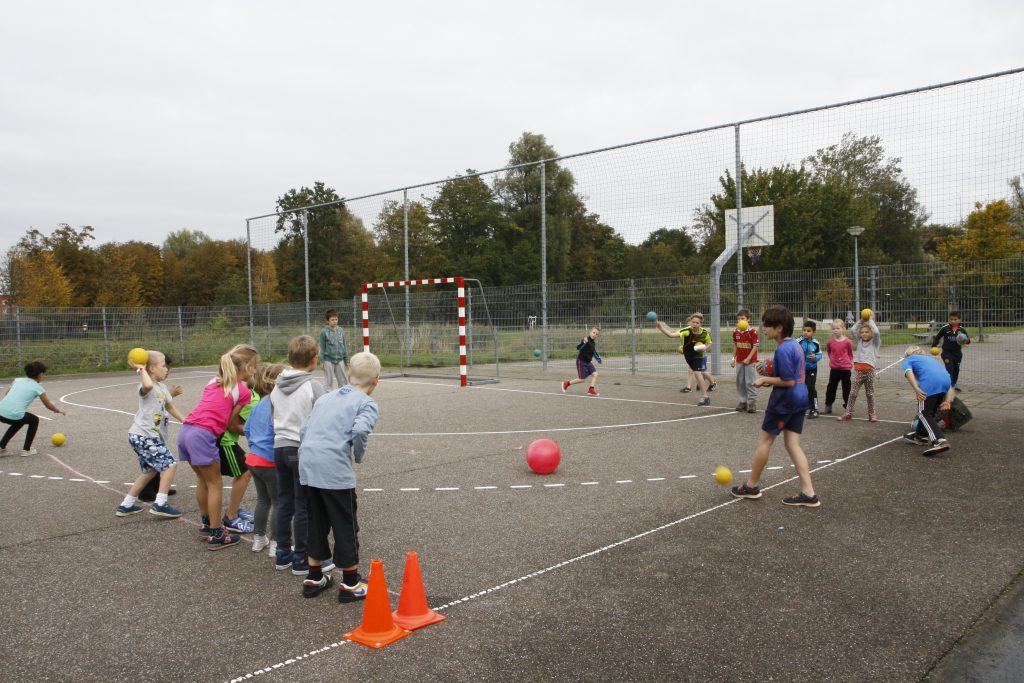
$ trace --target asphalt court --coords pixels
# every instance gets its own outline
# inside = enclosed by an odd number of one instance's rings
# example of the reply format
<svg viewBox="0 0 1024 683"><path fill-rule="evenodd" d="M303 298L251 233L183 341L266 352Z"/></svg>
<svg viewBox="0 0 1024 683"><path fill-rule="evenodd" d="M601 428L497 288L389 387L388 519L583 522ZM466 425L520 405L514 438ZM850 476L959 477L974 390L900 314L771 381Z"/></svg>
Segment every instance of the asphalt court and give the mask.
<svg viewBox="0 0 1024 683"><path fill-rule="evenodd" d="M710 478L716 465L747 469L762 416L731 413L732 391L723 383L710 410L672 385L604 384L600 399L560 394L558 382L521 380L464 389L436 380L388 380L374 393L382 413L365 462L358 468L362 563L383 559L392 592L399 591L405 551L419 551L430 603L449 618L378 652L339 640L361 617L360 605L339 606L330 595L303 601L298 577L274 570L266 553L254 554L246 544L210 554L197 538L192 472L179 468L175 503L190 521L159 520L147 514L119 519L112 512L137 470L124 436L134 408L132 375L56 381L48 390L70 413L40 426L39 456L0 458L0 559L7 568L0 626L2 671L14 680L227 680L408 676L459 680L652 678L741 680L772 677L916 681L942 656L1024 564L1024 515L1009 483L1022 478L1020 411L983 409L964 433L953 435L951 455L929 460L898 440L912 405L897 391L880 391L881 424L809 421L803 440L824 505L819 510L786 509L780 499L795 490L792 467L778 444L763 483L772 487L760 501L735 501ZM540 478L525 467L524 447L540 436L558 440L564 458L557 473ZM187 413L210 374L183 368L169 378L186 389L178 406ZM58 429L69 435L66 447L53 449L47 438Z"/></svg>

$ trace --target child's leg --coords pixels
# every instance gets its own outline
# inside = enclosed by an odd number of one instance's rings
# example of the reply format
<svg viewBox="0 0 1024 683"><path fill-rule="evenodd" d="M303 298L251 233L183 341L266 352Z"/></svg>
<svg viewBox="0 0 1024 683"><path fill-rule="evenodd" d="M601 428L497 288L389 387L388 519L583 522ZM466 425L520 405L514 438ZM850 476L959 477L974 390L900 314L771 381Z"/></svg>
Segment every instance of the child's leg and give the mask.
<svg viewBox="0 0 1024 683"><path fill-rule="evenodd" d="M39 422L39 418L32 413L26 412L23 419L27 424L27 430L24 441L24 450L30 450L38 428Z"/></svg>
<svg viewBox="0 0 1024 683"><path fill-rule="evenodd" d="M817 397L816 386L817 368L806 369L805 377L805 381L807 385L809 404L809 409L813 411L817 411Z"/></svg>
<svg viewBox="0 0 1024 683"><path fill-rule="evenodd" d="M843 402L844 408L848 405L851 389L851 378L852 370L842 370L840 377L842 389Z"/></svg>
<svg viewBox="0 0 1024 683"><path fill-rule="evenodd" d="M254 534L262 536L267 535L268 521L272 504L276 494L276 473L272 467L256 467L249 470L251 474L257 495L257 502L254 512Z"/></svg>
<svg viewBox="0 0 1024 683"><path fill-rule="evenodd" d="M951 359L948 364L948 370L953 386L958 386L958 381L960 369L960 361Z"/></svg>
<svg viewBox="0 0 1024 683"><path fill-rule="evenodd" d="M130 488L127 496L133 499L133 501L138 498L141 492L146 485L157 473L155 470L149 470L142 473L134 482Z"/></svg>
<svg viewBox="0 0 1024 683"><path fill-rule="evenodd" d="M173 483L176 469L176 464L173 464L159 475L159 481L158 494L168 494Z"/></svg>
<svg viewBox="0 0 1024 683"><path fill-rule="evenodd" d="M196 498L197 506L201 514L209 519L212 527L213 520L209 518L207 503L208 494L207 489L207 483L202 473L201 468L190 463L192 469L197 478L196 491Z"/></svg>
<svg viewBox="0 0 1024 683"><path fill-rule="evenodd" d="M10 425L1 439L0 437L0 448L6 448L7 444L26 423L24 420L13 420L6 418L0 417L0 422Z"/></svg>
<svg viewBox="0 0 1024 683"><path fill-rule="evenodd" d="M762 430L760 433L758 443L756 447L750 474L749 474L746 482L748 486L753 487L757 486L769 458L770 452L776 438L776 436L766 431Z"/></svg>
<svg viewBox="0 0 1024 683"><path fill-rule="evenodd" d="M738 402L741 404L746 404L747 402L745 366L737 363L736 368L735 383Z"/></svg>
<svg viewBox="0 0 1024 683"><path fill-rule="evenodd" d="M291 448L275 448L275 466L277 478L277 502L274 517L274 533L277 544L278 550L292 548L292 524L294 515L295 497L291 471L286 464L286 454Z"/></svg>
<svg viewBox="0 0 1024 683"><path fill-rule="evenodd" d="M30 450L39 424L39 418L32 413L26 412L22 418L18 420L11 420L4 418L0 418L2 422L10 425L0 442L0 447L5 448L9 442L22 426L27 426L27 430L24 439L24 450Z"/></svg>
<svg viewBox="0 0 1024 683"><path fill-rule="evenodd" d="M331 530L331 521L327 510L325 498L330 495L331 491L319 489L314 487L302 486L301 494L306 502L307 522L307 536L306 540L309 566L314 569L320 567L322 563L331 557L331 550L329 540L329 534Z"/></svg>
<svg viewBox="0 0 1024 683"><path fill-rule="evenodd" d="M287 467L290 471L294 500L294 514L292 518L293 534L293 548L298 559L302 560L306 558L307 554L308 515L306 507L306 498L301 486L298 468L298 449L294 448L294 458L289 457L286 462Z"/></svg>
<svg viewBox="0 0 1024 683"><path fill-rule="evenodd" d="M830 368L826 391L825 403L826 407L831 406L835 400L839 383L839 376L838 371L834 368Z"/></svg>
<svg viewBox="0 0 1024 683"><path fill-rule="evenodd" d="M866 373L858 371L853 375L851 391L847 403L846 412L852 415L857 398Z"/></svg>
<svg viewBox="0 0 1024 683"><path fill-rule="evenodd" d="M243 497L251 480L251 476L248 469L239 476L233 479L229 498L227 511L226 515L229 520L234 520L238 515L238 511Z"/></svg>
<svg viewBox="0 0 1024 683"><path fill-rule="evenodd" d="M333 557L334 563L346 573L355 572L358 566L359 556L358 530L356 493L354 489L330 490L324 498L325 509L334 534L335 542Z"/></svg>
<svg viewBox="0 0 1024 683"><path fill-rule="evenodd" d="M221 526L220 517L222 506L222 476L220 472L220 464L216 462L209 465L199 466L192 466L205 484L206 492L205 496L206 500L205 511L210 520L210 526L215 530Z"/></svg>
<svg viewBox="0 0 1024 683"><path fill-rule="evenodd" d="M698 370L695 371L691 369L691 376L696 379L697 385L701 394L702 398L707 396L707 385L702 371Z"/></svg>
<svg viewBox="0 0 1024 683"><path fill-rule="evenodd" d="M786 430L783 432L784 444L792 462L794 465L800 480L801 490L806 496L811 497L815 495L808 462L805 453L800 444L800 434L796 432Z"/></svg>
<svg viewBox="0 0 1024 683"><path fill-rule="evenodd" d="M590 387L592 388L596 388L596 385L598 376L598 372L596 371L590 375Z"/></svg>
<svg viewBox="0 0 1024 683"><path fill-rule="evenodd" d="M865 375L863 380L869 416L875 416L874 388L875 384L875 372L873 369L863 374Z"/></svg>
<svg viewBox="0 0 1024 683"><path fill-rule="evenodd" d="M945 394L937 394L928 397L923 401L919 401L918 408L918 425L916 433L927 438L932 442L943 437L943 431L936 417L936 413L939 406L944 398Z"/></svg>
<svg viewBox="0 0 1024 683"><path fill-rule="evenodd" d="M322 360L324 379L323 386L325 390L330 391L332 388L332 376L334 375L331 361Z"/></svg>

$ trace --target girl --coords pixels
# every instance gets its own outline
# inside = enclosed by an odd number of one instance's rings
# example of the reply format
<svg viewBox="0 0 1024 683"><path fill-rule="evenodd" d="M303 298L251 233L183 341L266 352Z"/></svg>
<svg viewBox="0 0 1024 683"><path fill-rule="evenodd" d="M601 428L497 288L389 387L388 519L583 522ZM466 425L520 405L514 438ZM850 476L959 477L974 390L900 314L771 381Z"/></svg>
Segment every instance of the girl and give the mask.
<svg viewBox="0 0 1024 683"><path fill-rule="evenodd" d="M872 318L857 322L853 329L859 340L852 357L854 372L851 391L846 411L837 419L841 421L851 421L853 410L861 386L864 385L868 408L868 420L873 423L878 421L875 411L874 396L875 372L879 359L879 354L881 343L880 332Z"/></svg>
<svg viewBox="0 0 1024 683"><path fill-rule="evenodd" d="M836 398L837 390L840 384L842 388L843 408L847 408L851 387L851 372L853 368L853 343L845 334L845 325L843 321L837 318L831 323L831 331L832 337L825 343L829 359L829 375L826 393L824 414L831 414L833 404Z"/></svg>
<svg viewBox="0 0 1024 683"><path fill-rule="evenodd" d="M274 455L274 433L270 394L274 387L278 376L284 369L284 365L261 363L256 372L253 383L253 390L262 397L252 410L245 424L245 434L248 444L248 453L245 457L245 462L252 477L257 495L257 503L254 516L254 532L252 550L257 553L270 545L269 551L273 557L276 544L271 544L267 534L267 523L271 507L277 509L277 478Z"/></svg>
<svg viewBox="0 0 1024 683"><path fill-rule="evenodd" d="M47 369L41 361L32 361L24 366L26 377L15 379L3 400L0 400L0 422L10 426L0 441L0 454L7 454L6 446L22 426L27 426L21 456L35 455L37 451L32 445L39 423L39 418L26 410L37 396L47 409L66 416L66 412L54 405L50 400L41 384Z"/></svg>
<svg viewBox="0 0 1024 683"><path fill-rule="evenodd" d="M210 381L204 389L198 404L189 414L179 431L178 442L180 460L188 462L197 476L196 498L202 517L204 533L208 534L207 550L217 550L239 543L239 536L227 533L220 523L214 528L210 526L212 519L220 520L222 500L219 439L226 430L242 433L244 426L240 413L243 407L249 404L252 393L245 383L255 371L259 362L259 355L255 348L246 344L238 344L221 357L218 377Z"/></svg>

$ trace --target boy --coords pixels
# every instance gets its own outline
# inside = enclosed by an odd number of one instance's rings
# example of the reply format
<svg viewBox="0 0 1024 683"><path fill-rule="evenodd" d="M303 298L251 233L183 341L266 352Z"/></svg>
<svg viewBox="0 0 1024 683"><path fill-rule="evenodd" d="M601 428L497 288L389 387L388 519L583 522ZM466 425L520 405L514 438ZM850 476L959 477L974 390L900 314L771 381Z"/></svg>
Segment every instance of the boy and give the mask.
<svg viewBox="0 0 1024 683"><path fill-rule="evenodd" d="M668 337L682 339L683 343L680 348L692 375L696 378L701 395L698 406L710 406L711 401L708 393L715 384L712 377L706 373L706 351L712 344L710 331L702 328L703 316L700 312L692 313L688 321L689 326L673 332L666 324L659 320L654 320L654 326Z"/></svg>
<svg viewBox="0 0 1024 683"><path fill-rule="evenodd" d="M820 507L820 501L815 493L806 456L799 443L807 407L807 391L804 381L806 361L798 343L791 338L794 326L793 314L783 306L771 306L762 317L762 325L766 336L778 343L774 357L772 375L757 378L753 385L773 387L766 410L750 474L746 482L731 489L732 496L755 499L763 496L758 483L768 459L773 444L779 433L783 434L785 447L799 476L801 490L797 496L783 498L783 504L793 506Z"/></svg>
<svg viewBox="0 0 1024 683"><path fill-rule="evenodd" d="M343 330L339 326L339 315L336 309L329 309L325 314L326 323L319 336L319 341L321 352L321 363L324 374L324 390L330 390L335 380L339 388L347 382L346 364L349 358Z"/></svg>
<svg viewBox="0 0 1024 683"><path fill-rule="evenodd" d="M50 400L41 384L47 370L46 366L40 361L31 361L24 366L25 377L15 379L4 398L0 402L0 422L10 425L0 440L0 454L7 454L6 446L22 426L28 426L20 455L24 457L37 454L37 450L31 447L39 425L39 417L27 411L27 408L37 396L50 412L66 415L65 411L54 405Z"/></svg>
<svg viewBox="0 0 1024 683"><path fill-rule="evenodd" d="M174 457L166 445L168 417L172 415L181 423L185 418L172 403L172 394L164 382L168 374L165 358L161 352L150 350L147 365L139 365L129 361L129 365L138 372L140 383L136 391L138 408L128 432L128 441L136 455L142 473L135 481L123 501L115 510L116 516L124 517L140 512L143 508L137 503L143 490L152 479L160 480L150 513L159 517L176 518L181 516L181 512L167 503L176 468Z"/></svg>
<svg viewBox="0 0 1024 683"><path fill-rule="evenodd" d="M833 405L837 394L837 389L841 384L843 404L843 409L847 407L851 386L851 374L853 367L853 345L850 339L845 336L845 325L840 319L836 319L832 322L831 329L832 337L827 341L826 346L829 357L829 373L824 414L831 414Z"/></svg>
<svg viewBox="0 0 1024 683"><path fill-rule="evenodd" d="M937 411L950 411L952 401L955 395L950 376L935 359L925 356L919 347L911 346L906 349L902 366L906 378L914 390L918 400L918 424L917 429L904 435L904 439L912 443L930 446L922 452L926 456L933 456L949 449L948 443L943 437L943 433L936 416Z"/></svg>
<svg viewBox="0 0 1024 683"><path fill-rule="evenodd" d="M951 383L955 390L959 392L958 382L960 367L963 356L962 346L971 343L966 328L961 326L961 316L959 311L951 311L948 315L948 322L933 336L931 347L938 347L941 339L941 358L950 377ZM961 343L957 338L961 334L967 339Z"/></svg>
<svg viewBox="0 0 1024 683"><path fill-rule="evenodd" d="M275 568L279 570L291 568L293 575L302 576L308 574L307 553L307 513L304 495L300 487L299 464L300 427L311 412L315 403L325 392L322 385L311 376L317 365L319 350L316 340L307 335L292 338L288 346L288 362L291 367L280 374L270 396L274 430L274 457L278 480L277 488L279 507L274 517L276 548Z"/></svg>
<svg viewBox="0 0 1024 683"><path fill-rule="evenodd" d="M822 356L820 344L813 338L816 331L816 322L808 319L804 324L802 330L802 339L798 342L804 355L805 361L805 382L808 394L808 406L807 417L816 419L819 415L817 408L816 380L817 372L817 363L821 360Z"/></svg>
<svg viewBox="0 0 1024 683"><path fill-rule="evenodd" d="M148 480L138 495L138 500L148 503L154 503L159 490L159 477L154 476ZM179 385L171 385L169 395L172 400L183 393L183 388ZM170 355L163 354L165 367L166 367L168 377L172 368L173 360ZM172 482L172 487L167 492L169 496L175 496L177 493Z"/></svg>
<svg viewBox="0 0 1024 683"><path fill-rule="evenodd" d="M342 567L343 577L338 587L337 600L342 603L364 600L367 592L367 583L358 573L358 529L354 463L362 462L369 437L379 416L377 404L370 396L378 384L381 366L377 357L370 352L359 352L352 357L350 365L350 384L328 394L316 402L309 417L302 426L299 465L299 473L303 492L307 497L309 518L308 555L309 573L303 584L303 596L311 599L334 584L332 577L323 573L325 563ZM333 560L328 536L332 531L334 536Z"/></svg>
<svg viewBox="0 0 1024 683"><path fill-rule="evenodd" d="M751 318L750 312L744 308L737 312L737 328L733 331L734 355L730 362L731 367L736 368L736 385L739 403L736 407L736 412L756 413L756 404L757 392L753 382L757 379L756 369L759 340L757 330L750 326Z"/></svg>
<svg viewBox="0 0 1024 683"><path fill-rule="evenodd" d="M603 362L596 349L596 340L600 334L600 326L594 325L587 336L583 338L577 346L578 355L576 363L577 377L562 382L562 393L566 393L571 385L585 382L590 377L590 385L586 393L592 396L599 396L596 387L598 373L592 361L596 359L599 364Z"/></svg>

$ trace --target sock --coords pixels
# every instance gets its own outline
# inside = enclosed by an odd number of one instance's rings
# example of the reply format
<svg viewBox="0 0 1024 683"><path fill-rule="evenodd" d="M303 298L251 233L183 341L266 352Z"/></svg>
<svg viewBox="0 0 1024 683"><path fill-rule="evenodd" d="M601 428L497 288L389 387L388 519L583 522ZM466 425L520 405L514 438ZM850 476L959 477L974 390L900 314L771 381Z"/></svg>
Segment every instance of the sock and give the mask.
<svg viewBox="0 0 1024 683"><path fill-rule="evenodd" d="M209 516L204 514L205 515L201 515L201 521L204 526L209 527L210 525L210 520Z"/></svg>
<svg viewBox="0 0 1024 683"><path fill-rule="evenodd" d="M138 498L127 494L122 503L122 507L129 507L135 504Z"/></svg>
<svg viewBox="0 0 1024 683"><path fill-rule="evenodd" d="M347 585L352 586L356 584L358 575L358 570L343 570L343 582Z"/></svg>
<svg viewBox="0 0 1024 683"><path fill-rule="evenodd" d="M308 580L319 581L323 578L322 567L309 565Z"/></svg>
<svg viewBox="0 0 1024 683"><path fill-rule="evenodd" d="M164 493L157 493L155 501L156 505L163 506L167 504L168 500L168 494Z"/></svg>

